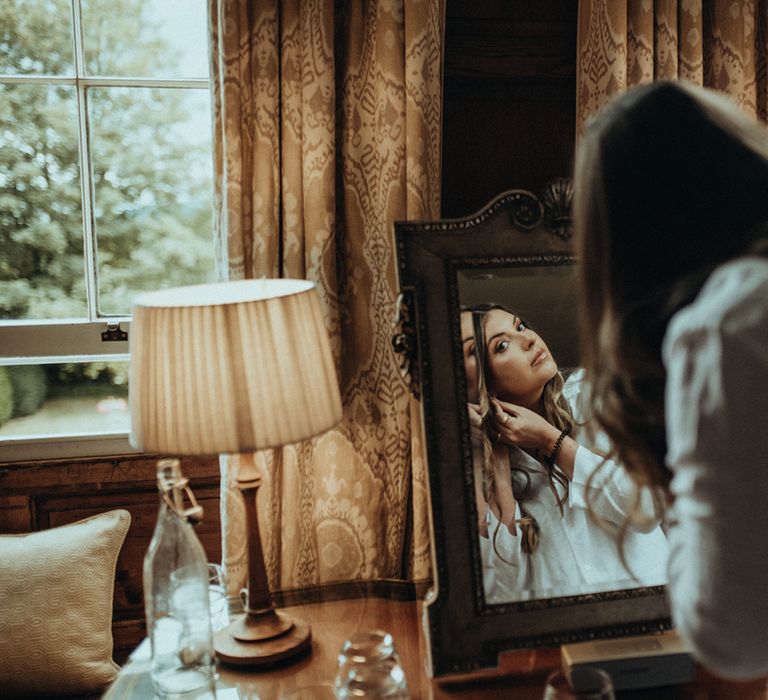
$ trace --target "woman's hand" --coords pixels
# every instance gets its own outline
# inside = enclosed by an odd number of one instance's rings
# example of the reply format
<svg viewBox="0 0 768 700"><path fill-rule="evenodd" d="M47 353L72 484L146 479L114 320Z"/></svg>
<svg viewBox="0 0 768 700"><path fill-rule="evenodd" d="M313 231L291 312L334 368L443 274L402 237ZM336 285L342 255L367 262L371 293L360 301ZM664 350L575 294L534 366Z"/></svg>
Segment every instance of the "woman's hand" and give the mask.
<svg viewBox="0 0 768 700"><path fill-rule="evenodd" d="M494 424L499 440L530 451L537 450L539 459L543 461L551 454L560 435L560 431L541 416L529 409L496 399L492 399L492 407ZM579 445L574 439L569 436L562 439L556 462L558 467L569 479L573 478L576 455Z"/></svg>
<svg viewBox="0 0 768 700"><path fill-rule="evenodd" d="M544 455L548 454L559 435L559 431L538 414L526 408L496 399L492 399L492 406L495 428L498 433L498 439L526 450L537 450Z"/></svg>

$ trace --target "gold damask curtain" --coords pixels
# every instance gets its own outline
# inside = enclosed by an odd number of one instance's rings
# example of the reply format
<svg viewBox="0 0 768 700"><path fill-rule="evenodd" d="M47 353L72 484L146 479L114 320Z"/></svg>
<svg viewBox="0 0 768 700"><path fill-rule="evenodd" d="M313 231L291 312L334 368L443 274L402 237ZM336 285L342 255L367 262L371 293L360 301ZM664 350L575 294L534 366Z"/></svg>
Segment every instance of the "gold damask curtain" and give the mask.
<svg viewBox="0 0 768 700"><path fill-rule="evenodd" d="M256 455L266 481L259 491L259 512L270 584L276 589L347 580L424 579L430 575L425 472L418 427L418 407L411 401L390 345L397 293L393 222L399 219L435 218L439 216L441 99L442 3L423 0L209 0L214 110L216 242L220 276L227 279L285 276L311 279L317 284L337 364L345 415L339 427L314 440ZM224 557L231 591L245 585L245 523L241 500L232 486L238 459L222 460Z"/></svg>
<svg viewBox="0 0 768 700"><path fill-rule="evenodd" d="M768 0L581 0L579 8L577 75L577 130L581 132L585 120L613 96L634 85L662 78L681 78L725 92L749 112L764 119L768 118Z"/></svg>

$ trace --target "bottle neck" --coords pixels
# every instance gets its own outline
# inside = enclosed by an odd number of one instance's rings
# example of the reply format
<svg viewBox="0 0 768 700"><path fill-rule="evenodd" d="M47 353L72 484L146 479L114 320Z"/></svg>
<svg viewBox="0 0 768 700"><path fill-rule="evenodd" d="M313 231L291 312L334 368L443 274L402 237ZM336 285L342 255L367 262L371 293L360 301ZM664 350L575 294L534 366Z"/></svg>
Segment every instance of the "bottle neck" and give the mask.
<svg viewBox="0 0 768 700"><path fill-rule="evenodd" d="M177 459L161 460L158 464L158 488L160 492L162 501L166 508L172 510L180 519L193 525L202 521L203 509L198 503L189 485L188 479L183 476ZM190 506L185 508L184 495L189 499Z"/></svg>

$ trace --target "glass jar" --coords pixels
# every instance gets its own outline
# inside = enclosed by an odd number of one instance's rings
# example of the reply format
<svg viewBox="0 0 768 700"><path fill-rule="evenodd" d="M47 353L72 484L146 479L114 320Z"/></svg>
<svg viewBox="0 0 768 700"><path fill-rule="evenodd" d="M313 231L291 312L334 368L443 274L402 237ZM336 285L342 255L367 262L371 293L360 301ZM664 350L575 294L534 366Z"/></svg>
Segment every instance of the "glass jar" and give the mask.
<svg viewBox="0 0 768 700"><path fill-rule="evenodd" d="M151 677L158 696L169 697L213 687L216 678L209 604L208 568L206 554L189 521L197 522L203 514L180 471L179 459L167 459L159 461L157 474L160 499L158 520L144 562L144 588L147 629L152 648ZM186 491L193 506L185 510L183 497Z"/></svg>
<svg viewBox="0 0 768 700"><path fill-rule="evenodd" d="M571 670L570 680L563 670L558 670L551 673L547 679L543 700L616 700L611 676L603 670L595 667L576 667Z"/></svg>
<svg viewBox="0 0 768 700"><path fill-rule="evenodd" d="M410 697L403 668L395 648L392 636L383 630L375 630L355 634L343 644L339 657L335 682L336 695L339 700L362 698L397 700L408 700Z"/></svg>

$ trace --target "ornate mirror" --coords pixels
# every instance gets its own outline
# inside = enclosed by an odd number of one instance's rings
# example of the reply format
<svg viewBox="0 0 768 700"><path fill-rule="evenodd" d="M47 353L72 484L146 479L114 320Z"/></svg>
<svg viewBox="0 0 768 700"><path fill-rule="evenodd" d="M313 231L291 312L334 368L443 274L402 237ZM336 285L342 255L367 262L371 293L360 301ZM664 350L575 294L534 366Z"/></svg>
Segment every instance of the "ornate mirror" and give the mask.
<svg viewBox="0 0 768 700"><path fill-rule="evenodd" d="M539 197L525 190L509 190L469 218L429 222L399 222L395 224L401 292L399 327L394 342L415 393L421 398L426 436L432 523L434 579L426 613L433 675L441 676L497 666L499 654L507 650L558 645L571 641L645 633L669 628L670 620L665 594L666 538L646 493L638 493L621 467L608 460L610 446L587 427L584 398L588 390L578 367L575 272L577 263L571 251L570 182L558 179ZM567 404L564 434L578 437L574 461L567 468L531 447L509 444L490 414L476 408L498 398L513 410L525 404L530 379L540 406ZM501 355L518 342L524 360L513 381ZM554 412L545 419L562 428Z"/></svg>

